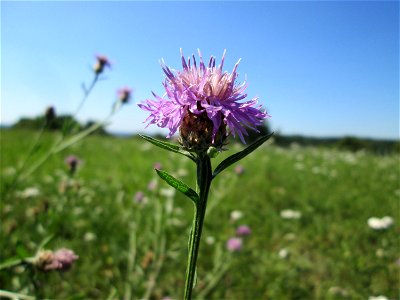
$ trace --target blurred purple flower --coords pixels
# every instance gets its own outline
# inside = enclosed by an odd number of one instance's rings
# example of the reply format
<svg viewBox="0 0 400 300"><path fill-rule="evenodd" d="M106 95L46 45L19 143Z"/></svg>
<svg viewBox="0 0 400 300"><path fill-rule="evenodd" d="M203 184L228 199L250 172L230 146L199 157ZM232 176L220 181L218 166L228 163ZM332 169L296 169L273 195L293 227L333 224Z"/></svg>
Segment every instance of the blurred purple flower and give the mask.
<svg viewBox="0 0 400 300"><path fill-rule="evenodd" d="M225 50L222 57L221 63L217 68L215 57L211 56L208 66L205 65L199 49L200 63L199 67L193 54L193 65L190 58L186 61L181 50L182 63L183 69L179 71L172 70L162 62L162 68L166 76L163 85L166 91L167 99L162 98L153 93L156 100L149 99L138 105L142 109L148 111L150 115L145 122L149 122L147 126L154 124L163 128L167 127L170 131L167 137L171 137L180 127L181 138L187 131L180 126L182 125L202 123L202 136L209 134L212 143L218 142L216 138L224 140L228 134L225 127L228 127L234 136L238 135L245 144L244 135L247 135L246 127L257 131L256 127L263 124L263 119L270 116L266 113L261 111L261 106L255 107L257 103L257 97L243 103L238 102L248 96L245 92L247 84L236 85L236 80L238 76L237 69L240 59L236 64L231 73L223 72L223 68L225 56ZM189 129L188 134L194 134Z"/></svg>
<svg viewBox="0 0 400 300"><path fill-rule="evenodd" d="M155 164L154 162L153 168L157 170L161 170L162 166L161 163L157 162Z"/></svg>
<svg viewBox="0 0 400 300"><path fill-rule="evenodd" d="M96 55L96 58L97 60L93 68L97 76L103 72L105 67L111 67L111 64L109 60L106 56L102 55Z"/></svg>
<svg viewBox="0 0 400 300"><path fill-rule="evenodd" d="M242 225L237 228L236 233L239 236L244 236L249 235L251 234L251 230L249 226L245 225Z"/></svg>
<svg viewBox="0 0 400 300"><path fill-rule="evenodd" d="M72 175L75 174L77 167L81 162L77 157L73 155L70 155L65 158L65 162L67 165L69 169L69 171Z"/></svg>
<svg viewBox="0 0 400 300"><path fill-rule="evenodd" d="M233 252L237 252L241 250L242 246L242 240L241 238L233 237L235 238L230 238L227 242L226 246L229 251Z"/></svg>
<svg viewBox="0 0 400 300"><path fill-rule="evenodd" d="M132 90L131 88L125 87L120 89L117 92L118 97L120 101L124 104L129 102L131 98Z"/></svg>
<svg viewBox="0 0 400 300"><path fill-rule="evenodd" d="M148 184L147 189L150 191L154 191L156 189L157 185L157 181L153 180L151 180Z"/></svg>
<svg viewBox="0 0 400 300"><path fill-rule="evenodd" d="M144 199L144 193L141 191L137 191L139 192L136 192L134 199L137 203L142 203Z"/></svg>

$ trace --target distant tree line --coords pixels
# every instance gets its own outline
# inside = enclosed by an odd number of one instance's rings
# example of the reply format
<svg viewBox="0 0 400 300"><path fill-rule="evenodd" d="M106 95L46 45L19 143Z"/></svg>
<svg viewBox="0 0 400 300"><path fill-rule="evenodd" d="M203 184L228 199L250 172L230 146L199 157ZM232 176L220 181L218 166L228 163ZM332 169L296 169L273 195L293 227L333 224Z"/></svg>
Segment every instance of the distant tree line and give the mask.
<svg viewBox="0 0 400 300"><path fill-rule="evenodd" d="M288 147L294 144L297 144L301 146L315 146L335 148L342 150L345 150L355 152L362 150L382 155L387 154L396 153L400 153L400 140L379 140L359 138L351 136L349 136L338 138L318 138L301 136L299 135L285 136L278 133L274 135L274 140L276 145L283 147Z"/></svg>
<svg viewBox="0 0 400 300"><path fill-rule="evenodd" d="M400 153L400 140L382 140L366 139L349 136L337 138L323 138L309 137L298 135L283 135L279 133L274 133L273 138L275 145L282 147L289 147L294 144L301 146L313 146L335 148L354 152L363 150L382 155L393 153ZM64 131L67 124L69 131L82 131L96 123L93 121L89 121L82 125L70 115L50 116L47 114L33 118L22 118L10 128L23 129L40 129L45 125L47 130L56 131ZM272 132L267 121L264 125L257 128L259 132L248 130L249 135L244 138L249 145L262 135L268 134ZM94 134L108 135L105 129L102 127L94 132ZM166 139L161 135L155 135L159 139ZM231 143L238 141L231 136Z"/></svg>
<svg viewBox="0 0 400 300"><path fill-rule="evenodd" d="M32 118L22 118L10 127L16 129L27 129L38 130L43 128L50 131L62 131L75 132L84 130L95 124L95 121L89 121L84 124L79 123L72 115L58 115L60 116L44 114L44 115ZM106 135L108 134L104 128L101 127L92 134L97 134Z"/></svg>

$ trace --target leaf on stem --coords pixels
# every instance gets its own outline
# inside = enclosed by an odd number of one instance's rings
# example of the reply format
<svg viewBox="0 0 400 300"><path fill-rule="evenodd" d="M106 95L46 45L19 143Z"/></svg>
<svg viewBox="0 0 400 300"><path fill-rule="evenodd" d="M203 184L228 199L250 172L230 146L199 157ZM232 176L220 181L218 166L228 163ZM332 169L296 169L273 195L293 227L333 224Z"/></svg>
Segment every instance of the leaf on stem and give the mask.
<svg viewBox="0 0 400 300"><path fill-rule="evenodd" d="M273 132L260 138L251 144L243 150L230 156L221 162L216 168L213 173L213 178L214 178L220 173L231 165L242 159L249 154L255 150L271 137L273 134Z"/></svg>
<svg viewBox="0 0 400 300"><path fill-rule="evenodd" d="M175 178L171 175L164 171L156 169L157 174L172 187L181 192L191 199L195 204L198 202L199 197L197 193L183 182Z"/></svg>
<svg viewBox="0 0 400 300"><path fill-rule="evenodd" d="M149 136L139 134L139 136L146 140L147 141L163 149L177 153L181 154L187 157L193 161L196 162L196 160L194 156L189 152L182 149L181 148L180 146L170 143L158 140L153 138Z"/></svg>

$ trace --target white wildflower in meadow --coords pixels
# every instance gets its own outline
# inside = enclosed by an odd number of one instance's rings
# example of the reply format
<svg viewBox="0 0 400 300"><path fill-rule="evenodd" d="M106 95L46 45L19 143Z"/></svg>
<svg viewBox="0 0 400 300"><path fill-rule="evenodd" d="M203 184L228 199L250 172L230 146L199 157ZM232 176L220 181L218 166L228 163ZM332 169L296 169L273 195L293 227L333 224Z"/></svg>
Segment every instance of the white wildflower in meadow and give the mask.
<svg viewBox="0 0 400 300"><path fill-rule="evenodd" d="M388 300L390 299L385 296L381 295L377 296L369 296L368 300Z"/></svg>
<svg viewBox="0 0 400 300"><path fill-rule="evenodd" d="M215 238L212 236L207 236L205 240L206 242L206 244L211 245L213 245L215 242Z"/></svg>
<svg viewBox="0 0 400 300"><path fill-rule="evenodd" d="M39 189L35 187L30 187L28 188L27 188L19 194L23 198L29 198L38 196L40 193Z"/></svg>
<svg viewBox="0 0 400 300"><path fill-rule="evenodd" d="M336 296L347 297L348 295L348 294L347 290L344 289L338 286L333 286L329 288L328 293Z"/></svg>
<svg viewBox="0 0 400 300"><path fill-rule="evenodd" d="M97 237L94 233L90 232L86 232L84 236L84 240L85 242L89 242L94 241Z"/></svg>
<svg viewBox="0 0 400 300"><path fill-rule="evenodd" d="M236 221L242 218L243 217L243 213L242 212L238 210L235 210L231 212L230 217L231 221Z"/></svg>
<svg viewBox="0 0 400 300"><path fill-rule="evenodd" d="M165 197L168 198L173 198L175 195L175 189L171 188L163 188L161 189L160 190L160 195Z"/></svg>
<svg viewBox="0 0 400 300"><path fill-rule="evenodd" d="M293 210L287 209L286 210L282 210L280 213L280 216L284 219L297 219L301 218L301 212Z"/></svg>
<svg viewBox="0 0 400 300"><path fill-rule="evenodd" d="M381 230L386 229L393 225L394 222L392 217L386 216L382 218L373 217L369 218L367 222L369 227L376 230Z"/></svg>
<svg viewBox="0 0 400 300"><path fill-rule="evenodd" d="M283 248L279 250L278 255L280 258L284 259L288 257L289 253L289 251L285 248Z"/></svg>

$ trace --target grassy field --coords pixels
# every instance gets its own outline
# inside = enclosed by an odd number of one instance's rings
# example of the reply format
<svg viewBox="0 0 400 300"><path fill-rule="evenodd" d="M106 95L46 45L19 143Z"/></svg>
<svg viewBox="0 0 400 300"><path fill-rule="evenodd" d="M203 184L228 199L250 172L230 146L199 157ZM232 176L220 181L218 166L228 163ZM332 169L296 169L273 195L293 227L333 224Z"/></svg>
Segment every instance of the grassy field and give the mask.
<svg viewBox="0 0 400 300"><path fill-rule="evenodd" d="M244 172L235 172L235 167L230 167L213 182L198 261L196 299L367 299L371 296L383 295L390 299L398 299L400 262L399 243L399 156L377 156L363 152L353 153L327 149L291 147L287 149L277 147L270 141L240 163ZM53 236L46 249L71 248L79 257L71 269L62 273L54 272L40 273L21 266L0 270L0 289L38 297L55 299L160 299L168 297L178 299L182 298L187 252L187 241L193 210L192 204L185 196L175 193L153 171L154 164L159 163L162 168L195 187L194 164L184 157L161 150L137 138L121 138L93 136L49 158L43 166L1 198L1 262L25 252L34 255L39 244L49 236ZM37 132L1 130L1 183L3 192L10 183L32 145ZM242 250L235 252L227 251L226 243L239 225L248 225L252 232L243 239ZM368 226L368 218L391 216L395 223L387 229L376 230ZM28 161L27 168L35 162L57 136L48 133L44 136L43 145ZM71 154L76 155L82 161L75 176L70 176L64 158ZM213 160L213 164L240 149L240 145L230 145L230 150ZM231 211L241 211L241 219L231 219ZM143 200L137 192L143 192Z"/></svg>

